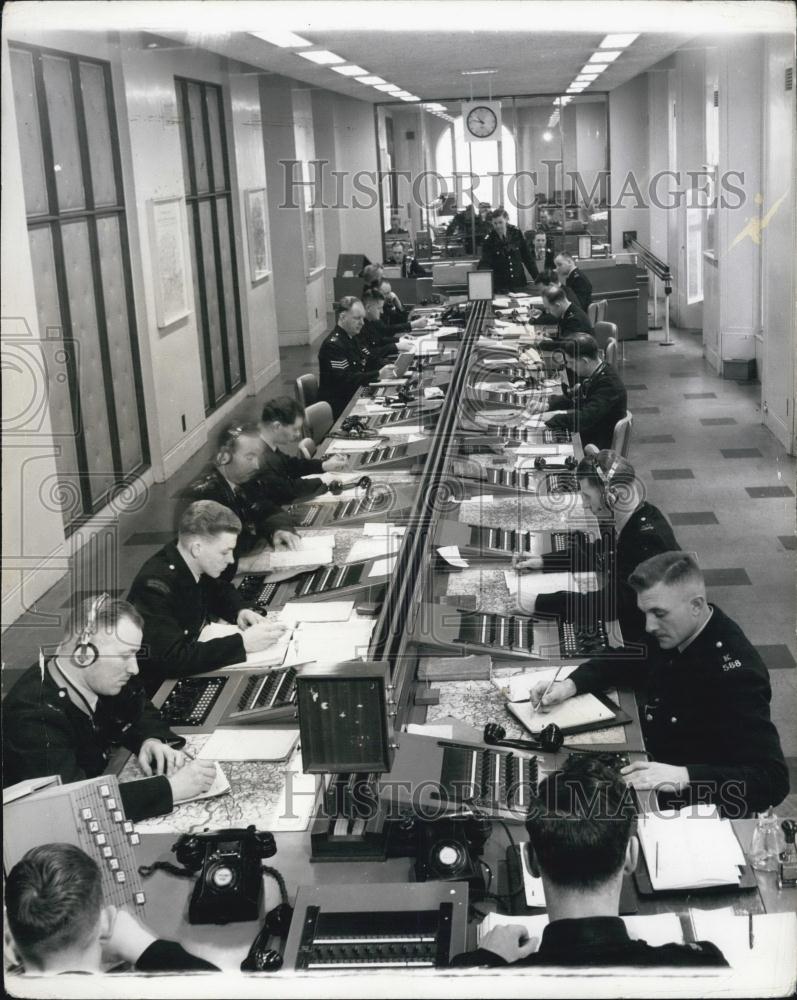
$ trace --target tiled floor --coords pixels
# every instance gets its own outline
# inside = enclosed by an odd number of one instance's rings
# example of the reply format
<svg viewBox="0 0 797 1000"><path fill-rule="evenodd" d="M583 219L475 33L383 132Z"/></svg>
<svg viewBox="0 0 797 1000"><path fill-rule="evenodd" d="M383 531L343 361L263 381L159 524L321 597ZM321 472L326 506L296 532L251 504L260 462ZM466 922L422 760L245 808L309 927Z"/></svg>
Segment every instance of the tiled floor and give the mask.
<svg viewBox="0 0 797 1000"><path fill-rule="evenodd" d="M710 599L736 620L760 651L769 669L773 690L772 711L790 767L793 791L780 813L797 816L797 684L794 593L795 512L794 495L795 461L760 422L760 386L721 380L711 372L701 356L701 336L675 330L676 352L663 352L655 341L626 343L626 361L618 363L629 390L629 408L634 416L630 458L648 489L649 499L669 516L682 548L696 552L708 576ZM154 485L142 509L120 516L116 543L111 558L104 558L99 576L79 559L72 574L62 580L5 637L3 691L19 671L35 660L37 645L55 639L62 607L68 602L71 588L124 590L139 566L171 535L172 494L197 473L212 452L209 444L166 483ZM255 416L265 397L293 392L293 379L316 361L309 346L282 350L282 372L257 397L244 400L236 416Z"/></svg>

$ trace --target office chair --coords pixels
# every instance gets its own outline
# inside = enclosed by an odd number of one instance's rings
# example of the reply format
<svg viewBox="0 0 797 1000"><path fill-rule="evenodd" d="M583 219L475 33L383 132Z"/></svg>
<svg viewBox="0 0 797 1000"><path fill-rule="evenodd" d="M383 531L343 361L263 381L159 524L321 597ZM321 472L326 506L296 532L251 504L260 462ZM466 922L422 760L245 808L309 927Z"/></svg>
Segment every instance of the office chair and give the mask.
<svg viewBox="0 0 797 1000"><path fill-rule="evenodd" d="M608 341L604 353L604 357L607 362L613 366L616 366L617 356L617 340L612 336Z"/></svg>
<svg viewBox="0 0 797 1000"><path fill-rule="evenodd" d="M305 428L309 437L318 445L323 441L334 423L332 409L329 403L322 401L318 401L305 408Z"/></svg>
<svg viewBox="0 0 797 1000"><path fill-rule="evenodd" d="M599 321L594 326L593 335L600 349L605 352L608 341L612 338L619 342L619 336L616 324L611 323L604 321Z"/></svg>
<svg viewBox="0 0 797 1000"><path fill-rule="evenodd" d="M592 326L594 327L598 321L598 302L593 302L588 306L587 313L588 317Z"/></svg>
<svg viewBox="0 0 797 1000"><path fill-rule="evenodd" d="M617 421L613 433L611 448L618 454L627 459L629 453L633 419L631 411L627 409L626 416Z"/></svg>
<svg viewBox="0 0 797 1000"><path fill-rule="evenodd" d="M306 437L300 441L298 445L298 450L301 456L307 459L312 459L314 456L317 449L315 441L310 437Z"/></svg>
<svg viewBox="0 0 797 1000"><path fill-rule="evenodd" d="M305 373L295 379L295 394L298 401L304 409L317 402L319 385L317 376L313 373Z"/></svg>
<svg viewBox="0 0 797 1000"><path fill-rule="evenodd" d="M593 325L597 322L605 322L608 306L608 300L602 299L592 304L596 307L596 316Z"/></svg>

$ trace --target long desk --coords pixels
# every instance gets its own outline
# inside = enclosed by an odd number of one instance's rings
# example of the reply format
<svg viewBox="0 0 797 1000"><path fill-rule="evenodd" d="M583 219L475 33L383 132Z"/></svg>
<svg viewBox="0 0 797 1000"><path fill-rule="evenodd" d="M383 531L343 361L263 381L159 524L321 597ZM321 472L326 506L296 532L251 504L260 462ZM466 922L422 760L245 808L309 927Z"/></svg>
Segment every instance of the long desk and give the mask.
<svg viewBox="0 0 797 1000"><path fill-rule="evenodd" d="M452 521L500 528L549 531L589 523L589 517L571 494L543 500L544 494L532 492L496 495L486 481L459 479L454 471L466 438L461 431L461 399L469 379L476 342L489 316L489 304L475 303L463 334L453 342L457 354L454 366L421 365L418 394L428 385L445 384L446 399L432 426L420 431L427 439L426 453L386 472L374 467L368 475L387 487L399 483L414 490L413 510L401 516L406 528L372 635L368 659L387 663L392 687L388 710L397 746L408 723L452 722L458 727L456 739L478 740L485 722L501 722L511 738L525 735L506 710L499 689L488 680L426 682L418 678L419 659L435 648L435 635L424 631L424 608L433 605L451 609L461 600L489 612L509 613L511 600L499 563L470 556L468 569L456 569L442 562L435 551ZM256 922L192 927L186 920L190 884L159 871L147 883L150 902L147 919L159 934L176 939L226 969L236 969L260 926ZM309 830L276 833L278 851L272 863L283 875L292 897L300 886L412 882L414 862L405 856L384 861L311 863ZM170 819L175 831L187 829L179 822L189 817L194 829L243 824L250 808L252 820L263 815L257 798L272 794L279 779L280 766L251 764L234 769L233 796L241 795L234 809L221 798L189 813L190 807L180 807ZM777 890L774 876L756 872L756 890L743 893L716 893L636 900L638 912L685 912L689 907L708 908L733 906L737 912L777 912L797 910L797 889ZM633 721L628 725L568 739L567 744L640 752L643 748L636 703L631 693L620 691L620 702ZM493 892L507 892L506 852L508 827L518 841L525 839L521 821L509 818L505 828L495 823L483 854L493 873ZM164 830L144 835L138 852L141 863L173 859L169 852L176 835ZM335 562L341 562L362 529L361 525L317 530L335 530ZM335 426L336 433L347 416L364 413L371 390L359 390ZM518 660L495 651L492 663L497 677L518 670ZM750 843L753 821L735 823L744 846ZM279 902L273 881L266 877L266 910ZM543 771L557 767L564 758L560 755L539 755ZM476 976L473 987L458 988L465 996L484 989L484 975ZM357 979L350 975L336 979L332 996ZM435 992L419 972L417 995ZM612 980L603 980L604 995L612 995ZM390 514L377 513L372 520L390 520ZM400 434L390 440L396 444L406 439ZM489 909L496 904L486 901L479 905ZM578 439L572 445L580 455Z"/></svg>

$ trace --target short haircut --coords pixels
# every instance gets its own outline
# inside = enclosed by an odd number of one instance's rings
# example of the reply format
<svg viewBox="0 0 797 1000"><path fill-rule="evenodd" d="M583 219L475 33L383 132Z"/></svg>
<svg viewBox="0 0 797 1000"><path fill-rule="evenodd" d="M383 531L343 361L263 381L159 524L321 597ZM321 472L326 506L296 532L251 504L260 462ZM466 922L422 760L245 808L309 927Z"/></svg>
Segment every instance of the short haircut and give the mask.
<svg viewBox="0 0 797 1000"><path fill-rule="evenodd" d="M178 533L179 537L194 536L209 538L225 533L240 533L242 526L240 520L232 510L215 501L209 500L198 500L190 504L180 516L178 527Z"/></svg>
<svg viewBox="0 0 797 1000"><path fill-rule="evenodd" d="M48 956L72 947L88 947L100 917L103 901L101 873L96 862L76 846L64 843L53 843L32 848L12 868L6 881L5 900L10 931L23 958L42 966Z"/></svg>
<svg viewBox="0 0 797 1000"><path fill-rule="evenodd" d="M261 415L261 419L264 424L276 421L284 425L293 425L298 417L304 418L304 409L296 399L286 396L269 400L265 403Z"/></svg>
<svg viewBox="0 0 797 1000"><path fill-rule="evenodd" d="M103 601L99 602L102 591L89 597L81 597L79 593L72 598L67 636L79 636L86 628L94 603L98 602L95 614L96 632L114 633L120 620L126 618L143 631L144 620L136 607L127 601L107 595Z"/></svg>
<svg viewBox="0 0 797 1000"><path fill-rule="evenodd" d="M378 282L382 268L382 264L369 264L363 269L362 274L363 281L367 286Z"/></svg>
<svg viewBox="0 0 797 1000"><path fill-rule="evenodd" d="M491 218L496 219L503 218L508 219L508 213L503 207L499 207L491 213Z"/></svg>
<svg viewBox="0 0 797 1000"><path fill-rule="evenodd" d="M567 356L576 360L582 359L589 360L598 360L599 347L594 337L587 333L580 333L572 334L562 341L562 349Z"/></svg>
<svg viewBox="0 0 797 1000"><path fill-rule="evenodd" d="M235 422L226 425L221 429L217 437L217 442L216 447L217 453L225 451L230 452L234 452L237 442L240 437L258 437L259 435L257 426L253 423L247 423Z"/></svg>
<svg viewBox="0 0 797 1000"><path fill-rule="evenodd" d="M621 870L635 820L633 794L617 772L586 754L583 758L570 757L562 770L549 775L540 784L536 801L532 804L526 822L529 838L541 869L551 882L562 887L595 888L607 882Z"/></svg>
<svg viewBox="0 0 797 1000"><path fill-rule="evenodd" d="M385 302L385 295L377 288L367 288L363 294L363 304L366 305L373 302Z"/></svg>
<svg viewBox="0 0 797 1000"><path fill-rule="evenodd" d="M636 593L650 589L660 583L672 586L690 583L700 590L704 589L704 580L702 572L694 556L690 553L679 551L671 551L658 554L640 563L629 577L629 583Z"/></svg>
<svg viewBox="0 0 797 1000"><path fill-rule="evenodd" d="M400 241L394 241L391 245L390 249L393 250L397 247L402 248L400 249L404 250L404 246L402 242Z"/></svg>
<svg viewBox="0 0 797 1000"><path fill-rule="evenodd" d="M350 296L344 296L337 304L336 310L338 316L350 311L355 304L361 303L361 299L356 296L348 295Z"/></svg>
<svg viewBox="0 0 797 1000"><path fill-rule="evenodd" d="M571 254L563 251L556 254L555 260L559 258L573 264L575 263L574 259Z"/></svg>
<svg viewBox="0 0 797 1000"><path fill-rule="evenodd" d="M597 455L583 457L577 467L576 474L579 481L586 480L599 489L603 489L608 486L630 488L636 480L635 470L630 462L611 449L602 449ZM610 477L608 483L605 477Z"/></svg>
<svg viewBox="0 0 797 1000"><path fill-rule="evenodd" d="M555 304L560 303L565 300L569 301L564 288L559 285L553 284L545 287L542 292L542 296L551 304Z"/></svg>

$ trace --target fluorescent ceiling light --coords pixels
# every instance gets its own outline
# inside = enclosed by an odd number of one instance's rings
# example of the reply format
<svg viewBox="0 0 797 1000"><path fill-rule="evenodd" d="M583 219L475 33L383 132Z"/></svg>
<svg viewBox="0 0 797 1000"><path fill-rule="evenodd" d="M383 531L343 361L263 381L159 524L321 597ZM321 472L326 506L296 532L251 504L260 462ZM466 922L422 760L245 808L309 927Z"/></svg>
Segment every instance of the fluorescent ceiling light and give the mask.
<svg viewBox="0 0 797 1000"><path fill-rule="evenodd" d="M574 80L569 87L574 88L581 89L585 89L590 85L587 83L581 82Z"/></svg>
<svg viewBox="0 0 797 1000"><path fill-rule="evenodd" d="M490 69L477 69L473 70L461 71L461 75L469 76L472 75L486 75L495 74L498 72L497 69L492 68Z"/></svg>
<svg viewBox="0 0 797 1000"><path fill-rule="evenodd" d="M415 95L407 93L408 94L400 94L401 99L405 101L420 101L419 97Z"/></svg>
<svg viewBox="0 0 797 1000"><path fill-rule="evenodd" d="M274 45L285 48L294 47L303 47L312 45L313 43L287 30L276 29L256 32L248 32L253 36L266 41Z"/></svg>
<svg viewBox="0 0 797 1000"><path fill-rule="evenodd" d="M617 59L623 52L619 51L599 50L592 55L588 61L590 63L610 63Z"/></svg>
<svg viewBox="0 0 797 1000"><path fill-rule="evenodd" d="M377 86L387 83L384 79L378 76L373 75L357 76L358 82L370 86Z"/></svg>
<svg viewBox="0 0 797 1000"><path fill-rule="evenodd" d="M399 92L401 88L394 84L382 84L376 86L375 89L387 93L395 93Z"/></svg>
<svg viewBox="0 0 797 1000"><path fill-rule="evenodd" d="M424 104L424 108L427 110L438 112L446 110L445 106L440 103L431 103L427 104Z"/></svg>
<svg viewBox="0 0 797 1000"><path fill-rule="evenodd" d="M581 73L577 75L576 79L582 81L591 82L598 79L599 74L593 73Z"/></svg>
<svg viewBox="0 0 797 1000"><path fill-rule="evenodd" d="M581 73L595 74L599 74L609 68L609 64L587 63L582 69Z"/></svg>
<svg viewBox="0 0 797 1000"><path fill-rule="evenodd" d="M613 49L624 48L632 44L639 35L639 33L632 33L630 34L610 34L606 36L600 44L599 48L606 49Z"/></svg>
<svg viewBox="0 0 797 1000"><path fill-rule="evenodd" d="M349 64L345 64L340 66L332 66L332 70L344 76L360 76L368 72L360 66Z"/></svg>
<svg viewBox="0 0 797 1000"><path fill-rule="evenodd" d="M576 83L583 84L587 86L591 85L594 81L593 79L586 79L581 76L577 76L574 82Z"/></svg>
<svg viewBox="0 0 797 1000"><path fill-rule="evenodd" d="M307 52L301 52L295 53L301 57L320 65L328 65L344 63L346 61L339 56L327 50L318 50Z"/></svg>

